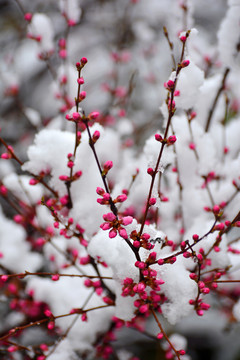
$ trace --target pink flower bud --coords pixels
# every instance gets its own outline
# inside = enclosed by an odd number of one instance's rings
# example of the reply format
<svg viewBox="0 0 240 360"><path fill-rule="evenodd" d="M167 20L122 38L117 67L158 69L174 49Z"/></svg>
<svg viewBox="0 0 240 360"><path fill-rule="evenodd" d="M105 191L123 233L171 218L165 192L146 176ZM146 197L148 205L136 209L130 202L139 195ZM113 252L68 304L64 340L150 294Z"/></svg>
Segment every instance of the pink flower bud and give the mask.
<svg viewBox="0 0 240 360"><path fill-rule="evenodd" d="M210 290L209 288L205 287L202 289L202 293L207 294L209 294Z"/></svg>
<svg viewBox="0 0 240 360"><path fill-rule="evenodd" d="M111 225L107 222L102 224L101 223L100 228L105 231L110 229L111 227Z"/></svg>
<svg viewBox="0 0 240 360"><path fill-rule="evenodd" d="M224 223L220 223L216 225L215 228L217 230L221 230L219 231L224 230L225 226L225 224Z"/></svg>
<svg viewBox="0 0 240 360"><path fill-rule="evenodd" d="M28 12L29 13L25 13L24 18L26 21L30 22L32 18L32 14Z"/></svg>
<svg viewBox="0 0 240 360"><path fill-rule="evenodd" d="M128 237L126 229L122 228L121 227L118 231L120 236L124 239L126 240Z"/></svg>
<svg viewBox="0 0 240 360"><path fill-rule="evenodd" d="M212 211L213 209L214 214L218 214L220 211L220 207L218 205L214 205Z"/></svg>
<svg viewBox="0 0 240 360"><path fill-rule="evenodd" d="M58 54L61 59L65 59L67 57L67 53L66 49L60 49L58 53Z"/></svg>
<svg viewBox="0 0 240 360"><path fill-rule="evenodd" d="M109 193L105 193L103 196L103 200L105 201L109 201L111 197Z"/></svg>
<svg viewBox="0 0 240 360"><path fill-rule="evenodd" d="M41 247L42 246L46 243L46 240L45 239L40 237L41 238L37 238L35 242L36 245Z"/></svg>
<svg viewBox="0 0 240 360"><path fill-rule="evenodd" d="M107 161L105 162L103 167L105 168L103 169L109 171L113 166L113 162L111 161Z"/></svg>
<svg viewBox="0 0 240 360"><path fill-rule="evenodd" d="M13 219L16 223L20 224L23 223L24 219L24 217L22 215L18 214L14 216Z"/></svg>
<svg viewBox="0 0 240 360"><path fill-rule="evenodd" d="M3 185L1 185L0 188L0 194L4 196L6 196L8 191L6 187Z"/></svg>
<svg viewBox="0 0 240 360"><path fill-rule="evenodd" d="M93 134L92 138L94 142L95 143L100 137L100 133L97 129Z"/></svg>
<svg viewBox="0 0 240 360"><path fill-rule="evenodd" d="M199 235L196 234L195 233L192 237L194 241L197 241L199 239Z"/></svg>
<svg viewBox="0 0 240 360"><path fill-rule="evenodd" d="M197 279L197 275L194 273L190 273L189 276L192 280L196 280Z"/></svg>
<svg viewBox="0 0 240 360"><path fill-rule="evenodd" d="M117 236L117 230L115 229L111 229L113 230L110 230L109 234L109 238L113 238Z"/></svg>
<svg viewBox="0 0 240 360"><path fill-rule="evenodd" d="M54 329L55 325L55 322L54 321L50 321L47 326L49 330L50 330Z"/></svg>
<svg viewBox="0 0 240 360"><path fill-rule="evenodd" d="M99 116L99 112L98 111L94 111L90 113L88 117L90 118L88 119L94 120L98 118Z"/></svg>
<svg viewBox="0 0 240 360"><path fill-rule="evenodd" d="M98 195L99 195L103 196L105 194L105 190L103 188L99 187L97 187L96 191Z"/></svg>
<svg viewBox="0 0 240 360"><path fill-rule="evenodd" d="M195 150L196 148L196 147L195 143L192 143L192 141L189 145L189 147L191 150Z"/></svg>
<svg viewBox="0 0 240 360"><path fill-rule="evenodd" d="M51 277L53 281L58 281L59 279L59 275L57 274L53 274L55 275L51 275L53 276Z"/></svg>
<svg viewBox="0 0 240 360"><path fill-rule="evenodd" d="M178 351L179 355L181 355L181 356L185 355L186 352L184 352L186 351L182 349Z"/></svg>
<svg viewBox="0 0 240 360"><path fill-rule="evenodd" d="M177 139L175 135L173 135L169 136L169 138L167 140L168 144L174 144L175 143Z"/></svg>
<svg viewBox="0 0 240 360"><path fill-rule="evenodd" d="M32 178L29 180L29 184L32 185L36 185L38 182L38 180L34 178Z"/></svg>
<svg viewBox="0 0 240 360"><path fill-rule="evenodd" d="M157 335L157 339L161 340L163 337L164 336L163 333L158 333Z"/></svg>
<svg viewBox="0 0 240 360"><path fill-rule="evenodd" d="M84 66L88 61L86 57L82 57L80 61L81 65Z"/></svg>
<svg viewBox="0 0 240 360"><path fill-rule="evenodd" d="M48 309L44 311L45 316L50 317L52 316L52 312Z"/></svg>
<svg viewBox="0 0 240 360"><path fill-rule="evenodd" d="M67 164L67 165L69 168L73 168L74 164L74 162L70 160Z"/></svg>
<svg viewBox="0 0 240 360"><path fill-rule="evenodd" d="M14 345L10 346L7 348L7 351L11 353L17 351L18 349L18 347Z"/></svg>
<svg viewBox="0 0 240 360"><path fill-rule="evenodd" d="M45 360L46 358L46 356L45 355L41 355L37 357L37 360Z"/></svg>
<svg viewBox="0 0 240 360"><path fill-rule="evenodd" d="M155 252L151 252L149 255L149 260L154 262L156 259L157 253Z"/></svg>
<svg viewBox="0 0 240 360"><path fill-rule="evenodd" d="M196 312L198 316L203 316L204 315L204 311L202 310L197 310L197 312Z"/></svg>
<svg viewBox="0 0 240 360"><path fill-rule="evenodd" d="M136 267L142 269L143 269L147 266L146 265L145 263L140 261L136 261L135 264Z"/></svg>
<svg viewBox="0 0 240 360"><path fill-rule="evenodd" d="M2 281L5 282L8 280L8 276L6 275L2 275L1 278Z"/></svg>
<svg viewBox="0 0 240 360"><path fill-rule="evenodd" d="M174 81L170 80L167 82L167 87L170 91L171 90L173 89L175 85Z"/></svg>
<svg viewBox="0 0 240 360"><path fill-rule="evenodd" d="M205 283L203 281L199 281L198 284L199 289L203 289L205 287Z"/></svg>
<svg viewBox="0 0 240 360"><path fill-rule="evenodd" d="M197 257L200 262L201 260L202 262L203 258L202 254L198 254Z"/></svg>
<svg viewBox="0 0 240 360"><path fill-rule="evenodd" d="M111 222L115 220L116 218L116 217L111 211L110 213L104 214L103 217L104 220L107 221Z"/></svg>
<svg viewBox="0 0 240 360"><path fill-rule="evenodd" d="M86 93L87 92L84 91L80 92L79 97L80 100L84 100L86 97Z"/></svg>
<svg viewBox="0 0 240 360"><path fill-rule="evenodd" d="M152 176L154 174L154 170L152 168L148 168L147 171L148 174Z"/></svg>
<svg viewBox="0 0 240 360"><path fill-rule="evenodd" d="M59 178L61 181L67 181L68 180L68 176L66 175L60 175Z"/></svg>
<svg viewBox="0 0 240 360"><path fill-rule="evenodd" d="M162 136L159 134L155 134L155 137L156 141L157 141L161 142L162 140Z"/></svg>
<svg viewBox="0 0 240 360"><path fill-rule="evenodd" d="M6 153L2 153L4 154L1 154L1 158L6 160L11 158L10 154Z"/></svg>
<svg viewBox="0 0 240 360"><path fill-rule="evenodd" d="M156 204L156 198L150 198L149 203L150 207L151 206Z"/></svg>
<svg viewBox="0 0 240 360"><path fill-rule="evenodd" d="M163 265L164 264L164 260L163 259L159 259L158 261L158 265Z"/></svg>
<svg viewBox="0 0 240 360"><path fill-rule="evenodd" d="M139 248L141 244L140 243L140 242L136 240L133 242L133 245L135 248Z"/></svg>
<svg viewBox="0 0 240 360"><path fill-rule="evenodd" d="M79 261L79 262L81 265L85 265L89 264L91 259L90 260L90 256L84 256L86 257L81 257Z"/></svg>
<svg viewBox="0 0 240 360"><path fill-rule="evenodd" d="M72 115L72 118L76 121L80 120L81 118L80 114L78 112L74 112Z"/></svg>
<svg viewBox="0 0 240 360"><path fill-rule="evenodd" d="M201 303L201 305L200 306L202 310L208 310L210 307L210 305L206 303Z"/></svg>
<svg viewBox="0 0 240 360"><path fill-rule="evenodd" d="M83 77L81 77L77 79L77 83L80 85L84 84L84 80Z"/></svg>
<svg viewBox="0 0 240 360"><path fill-rule="evenodd" d="M87 314L85 313L84 312L81 316L81 320L84 322L88 321L87 320Z"/></svg>
<svg viewBox="0 0 240 360"><path fill-rule="evenodd" d="M124 194L119 195L116 199L116 202L123 202L127 200L127 196Z"/></svg>
<svg viewBox="0 0 240 360"><path fill-rule="evenodd" d="M189 60L183 60L181 64L182 69L183 68L189 66L190 62Z"/></svg>
<svg viewBox="0 0 240 360"><path fill-rule="evenodd" d="M81 171L77 171L74 175L75 178L80 178L82 174L82 171L80 170Z"/></svg>
<svg viewBox="0 0 240 360"><path fill-rule="evenodd" d="M91 280L89 279L85 279L84 281L84 285L87 287L92 287L93 284Z"/></svg>
<svg viewBox="0 0 240 360"><path fill-rule="evenodd" d="M176 258L175 256L170 259L169 260L169 261L171 264L175 263L177 259Z"/></svg>
<svg viewBox="0 0 240 360"><path fill-rule="evenodd" d="M148 310L148 305L146 304L142 305L139 307L139 312L143 314L147 312Z"/></svg>
<svg viewBox="0 0 240 360"><path fill-rule="evenodd" d="M180 39L183 43L185 43L187 38L185 37L187 36L181 36Z"/></svg>

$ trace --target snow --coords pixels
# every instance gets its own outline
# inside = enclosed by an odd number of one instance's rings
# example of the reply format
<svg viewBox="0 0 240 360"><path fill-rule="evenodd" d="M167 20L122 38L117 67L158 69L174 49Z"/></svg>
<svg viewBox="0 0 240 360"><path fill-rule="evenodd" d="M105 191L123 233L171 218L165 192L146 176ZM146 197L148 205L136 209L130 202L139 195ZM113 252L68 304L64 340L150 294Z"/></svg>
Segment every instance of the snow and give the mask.
<svg viewBox="0 0 240 360"><path fill-rule="evenodd" d="M14 273L19 273L27 271L33 272L37 270L42 266L43 260L40 254L31 251L30 244L26 242L26 233L23 227L6 218L3 213L0 207L0 246L1 252L4 256L0 259L3 266L4 266Z"/></svg>

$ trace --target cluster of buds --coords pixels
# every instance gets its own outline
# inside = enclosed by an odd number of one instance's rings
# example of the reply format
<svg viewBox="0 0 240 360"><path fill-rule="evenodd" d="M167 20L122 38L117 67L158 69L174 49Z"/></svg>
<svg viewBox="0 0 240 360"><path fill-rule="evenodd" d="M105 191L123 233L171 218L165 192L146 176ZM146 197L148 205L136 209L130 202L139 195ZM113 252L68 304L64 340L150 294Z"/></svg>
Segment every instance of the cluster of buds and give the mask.
<svg viewBox="0 0 240 360"><path fill-rule="evenodd" d="M130 235L130 237L133 241L133 246L138 249L138 248L142 247L148 250L150 250L155 246L149 241L150 239L150 235L146 233L143 233L140 237L139 239L139 236L136 230L133 230Z"/></svg>
<svg viewBox="0 0 240 360"><path fill-rule="evenodd" d="M190 305L194 306L195 309L198 316L202 316L204 315L204 311L207 311L210 307L211 306L207 303L205 303L202 301L203 300L199 298L198 300L190 299L189 302Z"/></svg>
<svg viewBox="0 0 240 360"><path fill-rule="evenodd" d="M97 187L96 191L98 195L99 195L102 197L97 199L97 202L102 205L109 205L111 200L111 195L104 190L103 188L99 187ZM127 195L123 193L124 194L119 195L113 200L111 201L114 203L121 203L127 200Z"/></svg>
<svg viewBox="0 0 240 360"><path fill-rule="evenodd" d="M173 145L176 141L177 139L175 135L170 135L167 139L163 138L160 134L155 134L155 137L156 141L169 145Z"/></svg>
<svg viewBox="0 0 240 360"><path fill-rule="evenodd" d="M12 147L13 146L8 145L7 148L7 152L1 154L1 158L7 160L12 158L14 153L14 151Z"/></svg>
<svg viewBox="0 0 240 360"><path fill-rule="evenodd" d="M125 228L121 226L126 226L132 223L133 219L131 216L126 216L121 219L117 218L112 212L103 215L103 219L106 221L100 225L101 229L105 231L110 229L109 234L109 238L113 238L117 236L117 234L123 238L128 240L128 236Z"/></svg>
<svg viewBox="0 0 240 360"><path fill-rule="evenodd" d="M87 278L86 280L85 278L84 285L88 288L92 288L94 289L96 294L100 297L103 292L103 290L102 285L100 280L93 281L93 280Z"/></svg>
<svg viewBox="0 0 240 360"><path fill-rule="evenodd" d="M81 177L82 173L82 171L78 171L71 177L70 177L66 175L61 175L59 176L59 180L66 182L71 182L77 180Z"/></svg>

